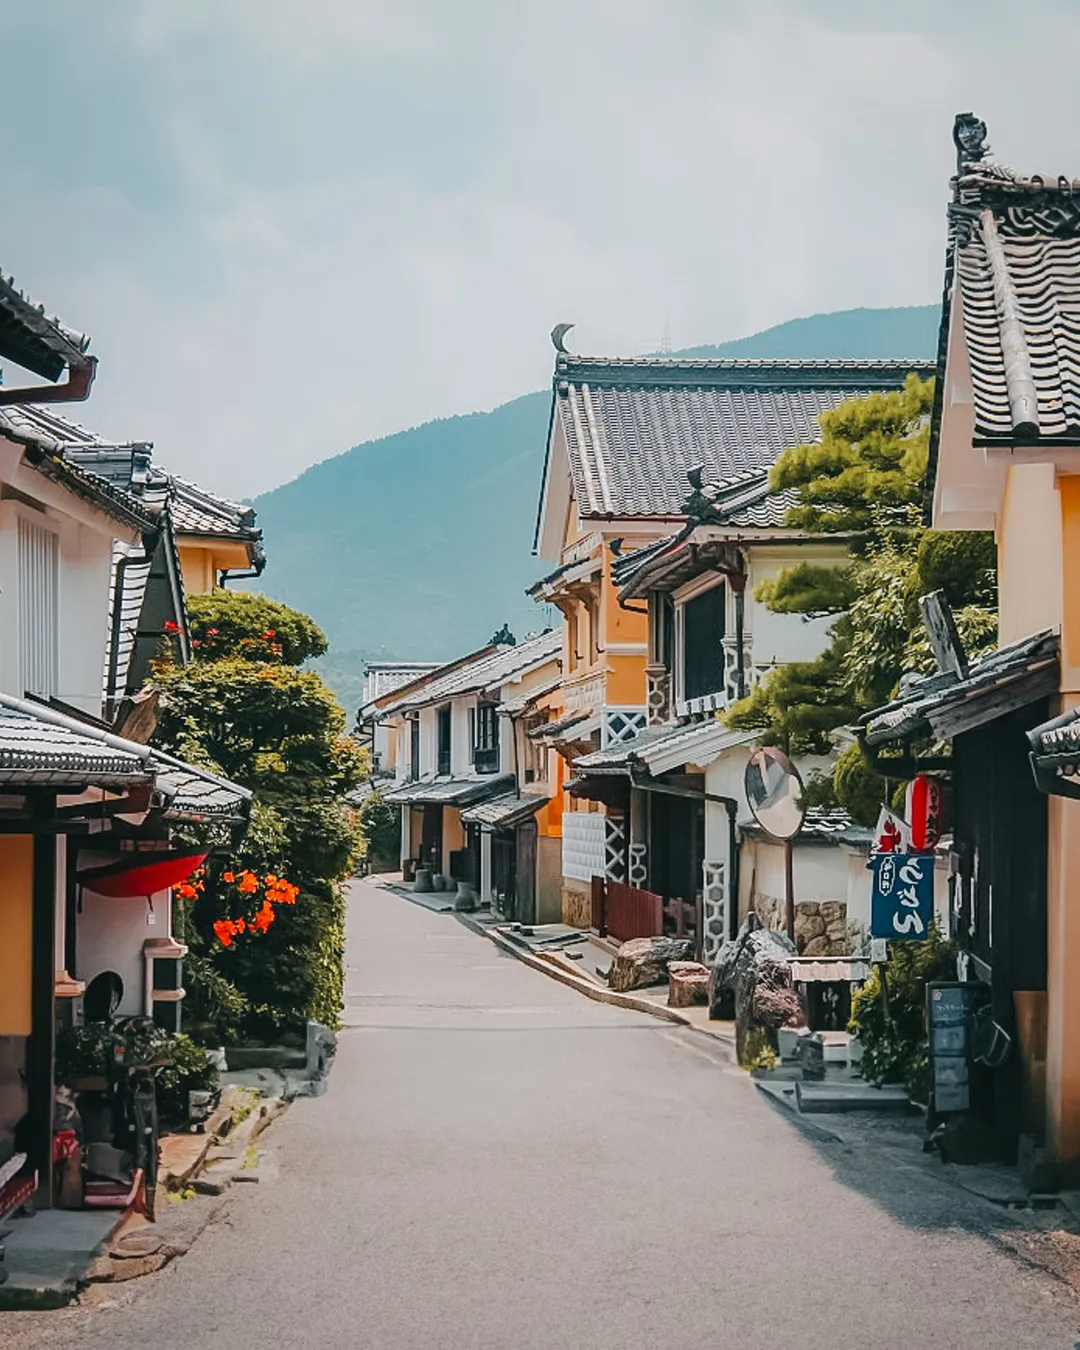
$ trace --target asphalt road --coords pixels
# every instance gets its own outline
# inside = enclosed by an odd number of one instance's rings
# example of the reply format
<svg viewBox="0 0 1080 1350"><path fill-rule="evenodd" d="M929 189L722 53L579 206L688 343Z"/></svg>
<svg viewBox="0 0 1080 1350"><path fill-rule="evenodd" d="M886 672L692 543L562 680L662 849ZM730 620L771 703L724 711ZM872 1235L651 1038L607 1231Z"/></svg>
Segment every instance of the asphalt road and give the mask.
<svg viewBox="0 0 1080 1350"><path fill-rule="evenodd" d="M185 1258L120 1293L116 1306L37 1315L43 1343L61 1350L204 1350L285 1350L298 1347L350 1350L594 1350L649 1346L660 1350L899 1347L1072 1350L1080 1336L1078 1305L1061 1284L1004 1253L983 1205L915 1167L884 1165L867 1151L811 1140L758 1095L745 1074L719 1061L702 1035L594 1003L508 957L448 915L432 914L387 892L358 883L350 909L347 1022L327 1096L298 1102L273 1129L269 1172L259 1186L236 1188L227 1209Z"/></svg>

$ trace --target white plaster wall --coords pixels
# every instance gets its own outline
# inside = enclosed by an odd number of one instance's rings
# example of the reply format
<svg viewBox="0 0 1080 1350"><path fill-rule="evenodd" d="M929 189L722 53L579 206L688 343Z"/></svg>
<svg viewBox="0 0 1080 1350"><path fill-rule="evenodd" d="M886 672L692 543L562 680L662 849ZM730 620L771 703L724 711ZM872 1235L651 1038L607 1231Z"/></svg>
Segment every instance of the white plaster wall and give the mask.
<svg viewBox="0 0 1080 1350"><path fill-rule="evenodd" d="M96 525L54 509L39 513L17 501L0 501L0 687L21 697L18 596L18 518L22 515L57 532L59 555L58 597L59 601L59 686L55 692L60 698L98 716L101 710L103 664L108 632L108 606L113 535L104 519Z"/></svg>
<svg viewBox="0 0 1080 1350"><path fill-rule="evenodd" d="M763 581L773 579L785 568L800 562L823 566L842 565L848 557L843 550L833 547L825 548L805 545L772 550L751 550L745 606L745 626L752 639L753 662L757 665L813 660L828 644L833 618L807 619L800 615L773 613L754 598L754 588Z"/></svg>
<svg viewBox="0 0 1080 1350"><path fill-rule="evenodd" d="M795 902L831 900L846 902L848 898L849 864L846 852L837 846L813 844L795 844L793 862ZM749 911L753 896L771 897L783 906L785 895L785 865L783 844L752 836L743 842L740 860L739 911L741 921Z"/></svg>
<svg viewBox="0 0 1080 1350"><path fill-rule="evenodd" d="M125 986L118 1014L125 1016L143 1015L145 1007L146 964L143 948L145 940L170 937L171 903L168 889L152 896L153 912L145 897L106 898L84 888L81 894L81 912L76 914L76 970L70 973L87 984L97 975L106 970L116 971ZM95 856L94 865L105 865L104 861Z"/></svg>
<svg viewBox="0 0 1080 1350"><path fill-rule="evenodd" d="M451 706L451 771L454 776L467 776L472 770L472 755L469 731L469 709L475 707L476 701L473 696L454 700Z"/></svg>
<svg viewBox="0 0 1080 1350"><path fill-rule="evenodd" d="M435 708L425 708L420 711L420 777L434 774L437 767L437 714Z"/></svg>

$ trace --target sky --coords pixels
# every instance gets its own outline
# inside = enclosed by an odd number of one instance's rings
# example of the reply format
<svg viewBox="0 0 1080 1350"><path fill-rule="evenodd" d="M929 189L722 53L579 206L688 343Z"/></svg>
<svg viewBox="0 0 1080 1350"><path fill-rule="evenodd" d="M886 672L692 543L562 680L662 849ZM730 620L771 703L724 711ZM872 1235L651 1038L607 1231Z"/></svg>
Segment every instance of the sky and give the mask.
<svg viewBox="0 0 1080 1350"><path fill-rule="evenodd" d="M800 315L851 307L932 303L940 295L953 113L972 108L988 122L995 158L1024 171L1080 174L1080 7L1065 0L1026 0L1020 25L1014 0L742 0L107 0L5 0L0 8L0 111L4 133L0 266L52 313L91 337L101 365L91 402L69 411L104 436L152 440L163 464L222 493L250 497L355 444L439 416L488 408L549 382L552 325L576 320L570 346L589 353L616 354L729 340ZM1019 46L1038 51L1025 79L1016 79Z"/></svg>

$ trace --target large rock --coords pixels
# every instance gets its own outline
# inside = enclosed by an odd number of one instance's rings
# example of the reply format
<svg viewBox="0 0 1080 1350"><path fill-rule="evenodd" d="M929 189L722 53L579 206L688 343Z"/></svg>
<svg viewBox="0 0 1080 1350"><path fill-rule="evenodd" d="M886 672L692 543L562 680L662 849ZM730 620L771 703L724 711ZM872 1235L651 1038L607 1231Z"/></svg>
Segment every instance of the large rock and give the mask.
<svg viewBox="0 0 1080 1350"><path fill-rule="evenodd" d="M630 939L621 945L613 961L608 980L611 989L621 992L625 992L662 983L666 979L668 963L674 961L686 961L691 955L693 944L691 940L664 937Z"/></svg>
<svg viewBox="0 0 1080 1350"><path fill-rule="evenodd" d="M727 944L711 974L709 988L710 1018L730 1016L732 1005L736 1022L736 1046L739 1062L745 1064L765 1043L776 1049L776 1031L779 1027L801 1025L805 1020L799 996L793 986L790 958L796 954L795 946L783 933L763 928L756 914L750 913L735 941Z"/></svg>
<svg viewBox="0 0 1080 1350"><path fill-rule="evenodd" d="M690 961L670 961L667 969L669 985L668 1006L680 1008L707 1003L710 972L708 967L699 963Z"/></svg>

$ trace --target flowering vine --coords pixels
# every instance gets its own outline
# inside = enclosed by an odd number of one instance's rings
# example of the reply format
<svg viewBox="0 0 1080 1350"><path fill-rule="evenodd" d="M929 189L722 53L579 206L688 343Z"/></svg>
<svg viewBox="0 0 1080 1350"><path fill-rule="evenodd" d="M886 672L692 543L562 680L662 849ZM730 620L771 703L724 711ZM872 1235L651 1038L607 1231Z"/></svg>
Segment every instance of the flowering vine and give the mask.
<svg viewBox="0 0 1080 1350"><path fill-rule="evenodd" d="M283 876L273 873L267 873L261 876L249 869L223 871L221 882L233 889L248 912L235 917L223 917L212 923L213 932L223 947L231 947L234 938L245 933L265 933L275 921L278 905L295 905L301 889ZM176 888L175 893L179 899L194 902L205 890L206 868L200 868L189 880Z"/></svg>

